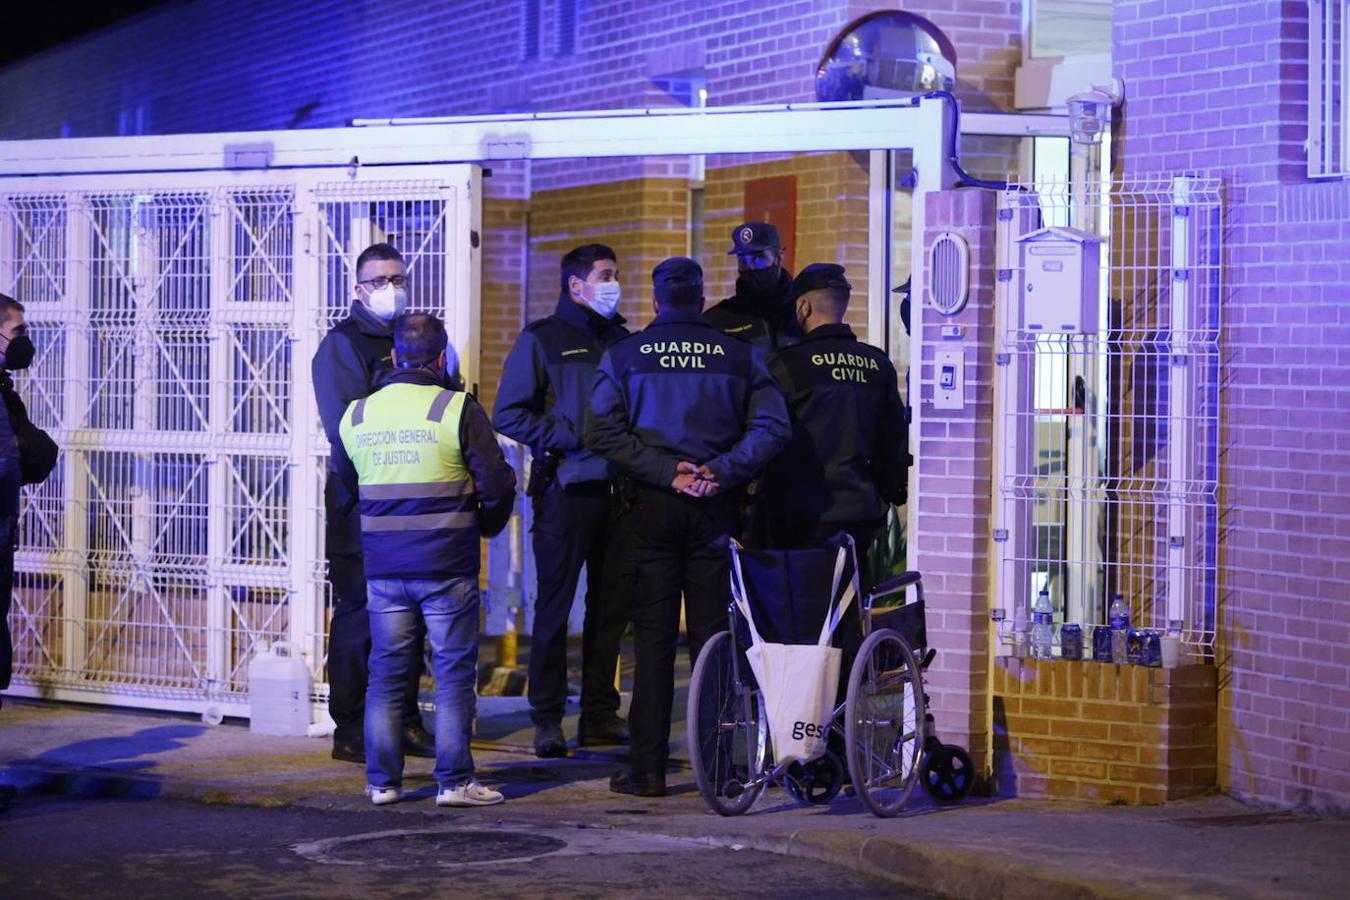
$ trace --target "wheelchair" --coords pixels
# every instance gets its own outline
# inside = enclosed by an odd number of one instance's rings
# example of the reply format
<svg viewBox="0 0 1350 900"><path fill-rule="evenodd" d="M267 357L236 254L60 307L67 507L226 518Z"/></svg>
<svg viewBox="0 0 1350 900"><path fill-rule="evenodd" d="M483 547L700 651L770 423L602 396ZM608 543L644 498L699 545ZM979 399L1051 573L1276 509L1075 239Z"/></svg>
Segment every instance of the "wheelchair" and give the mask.
<svg viewBox="0 0 1350 900"><path fill-rule="evenodd" d="M842 533L820 548L789 551L750 550L731 540L733 594L739 590L755 622L748 622L735 601L728 606L728 628L707 640L696 661L690 683L686 721L688 752L699 791L711 811L727 817L747 813L769 785L782 785L799 803L820 804L831 802L844 786L845 765L853 792L870 812L883 818L898 815L920 783L937 803L956 803L972 788L975 772L965 749L939 741L922 676L937 652L927 646L921 573L905 572L877 584L854 606L857 616L843 616L832 643L843 651L842 699L832 711L827 748L815 760L775 762L765 699L746 656L755 632L764 640L787 644L814 643L826 616L849 591L857 592L858 573L853 540ZM877 602L912 588L913 602L884 609Z"/></svg>

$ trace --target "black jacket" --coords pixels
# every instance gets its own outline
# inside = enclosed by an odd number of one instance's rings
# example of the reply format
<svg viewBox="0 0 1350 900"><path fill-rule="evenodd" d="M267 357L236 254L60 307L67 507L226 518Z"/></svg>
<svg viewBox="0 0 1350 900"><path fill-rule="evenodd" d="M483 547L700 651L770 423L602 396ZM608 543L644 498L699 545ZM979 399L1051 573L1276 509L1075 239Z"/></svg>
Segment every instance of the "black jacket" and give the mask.
<svg viewBox="0 0 1350 900"><path fill-rule="evenodd" d="M816 327L798 343L769 355L768 367L786 396L792 422L792 438L786 449L769 466L758 495L766 513L796 522L811 523L874 523L883 520L889 504L904 503L909 461L904 407L900 396L896 371L884 352L859 341L846 324Z"/></svg>
<svg viewBox="0 0 1350 900"><path fill-rule="evenodd" d="M354 301L349 315L334 326L322 340L312 361L312 378L320 419L330 444L334 447L340 445L339 428L343 414L351 401L366 397L375 392L378 374L390 369L393 341L390 325L377 318L358 302Z"/></svg>
<svg viewBox="0 0 1350 900"><path fill-rule="evenodd" d="M584 446L583 433L586 407L595 371L605 349L628 335L622 316L606 319L567 298L561 298L554 314L529 324L516 341L505 362L493 410L493 424L500 433L529 446L537 459L547 450L563 454L556 474L560 484L568 485L609 480L612 474L609 464Z"/></svg>
<svg viewBox="0 0 1350 900"><path fill-rule="evenodd" d="M769 292L758 292L744 273L737 279L735 294L705 311L704 319L725 333L748 341L767 353L780 347L789 345L801 339L802 333L796 319L795 306L792 297L792 278L785 269L779 269L779 280Z"/></svg>
<svg viewBox="0 0 1350 900"><path fill-rule="evenodd" d="M723 334L695 313L662 311L646 329L617 343L604 354L596 373L585 430L586 446L615 464L621 472L653 487L669 488L681 460L709 466L723 489L737 487L754 478L791 435L784 402L756 347Z"/></svg>
<svg viewBox="0 0 1350 900"><path fill-rule="evenodd" d="M59 447L47 433L33 424L28 415L25 404L14 388L11 373L6 370L0 372L0 397L8 414L9 426L15 437L19 454L20 482L24 485L41 483L50 475L59 459Z"/></svg>

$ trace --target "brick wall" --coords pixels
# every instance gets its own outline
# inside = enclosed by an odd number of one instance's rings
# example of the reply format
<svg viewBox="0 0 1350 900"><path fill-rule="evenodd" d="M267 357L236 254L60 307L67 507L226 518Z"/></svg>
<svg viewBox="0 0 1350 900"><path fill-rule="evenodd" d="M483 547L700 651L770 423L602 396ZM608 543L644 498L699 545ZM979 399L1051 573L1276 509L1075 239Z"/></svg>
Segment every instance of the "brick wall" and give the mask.
<svg viewBox="0 0 1350 900"><path fill-rule="evenodd" d="M968 305L954 317L941 316L924 297L921 318L925 341L920 379L915 380L910 402L923 404L918 448L914 451L920 470L918 501L918 570L923 571L930 642L939 652L927 675L938 729L943 740L968 746L979 772L987 771L989 648L989 523L992 469L994 303L994 194L988 191L958 190L929 195L925 247L944 230L961 234L970 245L972 281ZM933 408L934 354L935 349L961 349L965 355L965 409L940 410ZM960 340L943 340L941 325L960 324L965 334ZM915 296L914 316L918 319L920 297Z"/></svg>
<svg viewBox="0 0 1350 900"><path fill-rule="evenodd" d="M635 329L652 319L650 271L664 258L688 253L689 192L687 180L643 178L603 184L534 192L531 200L530 217L529 320L552 313L560 293L560 258L574 246L595 241L610 246L617 254L623 291L620 312Z"/></svg>
<svg viewBox="0 0 1350 900"><path fill-rule="evenodd" d="M505 357L525 322L523 305L528 204L525 194L524 165L519 163L494 164L491 177L483 179L481 278L480 397L486 409L491 410Z"/></svg>
<svg viewBox="0 0 1350 900"><path fill-rule="evenodd" d="M992 690L995 792L1005 796L1151 804L1206 793L1215 785L1216 731L1216 672L1210 665L1192 665L1171 669L1082 661L1025 659L1001 656L994 660Z"/></svg>
<svg viewBox="0 0 1350 900"><path fill-rule="evenodd" d="M1220 514L1226 536L1220 554L1219 635L1219 782L1238 797L1285 805L1350 810L1350 501L1350 305L1350 194L1344 181L1311 183L1305 178L1307 3L1249 0L1210 6L1182 0L1125 0L1114 5L1115 68L1126 83L1123 168L1131 176L1187 171L1221 176L1226 182L1227 206L1223 310L1225 373L1222 402Z"/></svg>

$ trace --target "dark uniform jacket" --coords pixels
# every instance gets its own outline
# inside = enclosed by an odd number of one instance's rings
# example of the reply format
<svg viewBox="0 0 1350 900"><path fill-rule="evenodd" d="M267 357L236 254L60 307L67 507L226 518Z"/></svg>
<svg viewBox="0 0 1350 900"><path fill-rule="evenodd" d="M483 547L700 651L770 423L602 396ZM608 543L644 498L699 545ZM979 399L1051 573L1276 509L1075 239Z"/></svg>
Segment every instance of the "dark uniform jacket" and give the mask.
<svg viewBox="0 0 1350 900"><path fill-rule="evenodd" d="M787 398L792 421L792 438L786 449L770 464L758 494L767 514L796 522L878 523L884 519L889 503L903 503L909 460L904 408L899 394L896 371L884 352L859 341L846 324L816 327L798 343L769 355L768 366Z"/></svg>
<svg viewBox="0 0 1350 900"><path fill-rule="evenodd" d="M317 405L322 425L331 447L338 448L341 444L339 429L343 413L351 401L367 397L375 391L377 377L391 369L392 334L389 325L372 314L359 302L354 301L349 315L334 326L322 340L312 361L311 371ZM329 459L330 476L325 487L326 528L326 545L328 554L355 555L360 554L360 531L356 511L355 477L332 477L338 470L334 453Z"/></svg>
<svg viewBox="0 0 1350 900"><path fill-rule="evenodd" d="M529 446L538 459L547 450L563 454L557 470L558 482L564 486L608 480L612 474L609 464L584 446L583 435L586 407L595 371L605 349L629 334L621 317L605 318L567 298L561 298L554 314L530 324L519 336L505 362L493 412L493 424L500 433Z"/></svg>
<svg viewBox="0 0 1350 900"><path fill-rule="evenodd" d="M750 342L765 352L796 342L802 335L795 313L795 305L792 298L792 279L786 270L780 269L778 282L771 291L764 293L758 291L744 274L737 279L735 294L704 312L704 319L723 332Z"/></svg>
<svg viewBox="0 0 1350 900"><path fill-rule="evenodd" d="M343 414L351 401L366 397L375 392L378 372L390 369L393 341L390 325L374 316L362 304L354 301L349 316L336 324L322 340L312 362L312 377L320 419L330 444L335 447L340 444L339 428Z"/></svg>
<svg viewBox="0 0 1350 900"><path fill-rule="evenodd" d="M650 486L667 489L675 477L678 461L689 461L710 467L722 489L735 488L753 478L791 436L784 400L768 372L759 351L746 342L725 335L693 312L663 310L646 329L617 343L604 354L595 376L585 431L586 445L638 481Z"/></svg>
<svg viewBox="0 0 1350 900"><path fill-rule="evenodd" d="M17 522L21 481L20 454L18 441L16 416L6 408L8 403L0 407L0 689L6 689L10 683L12 667L12 641L8 625L8 618L13 580L13 557L17 535ZM22 403L16 393L13 398L21 409Z"/></svg>

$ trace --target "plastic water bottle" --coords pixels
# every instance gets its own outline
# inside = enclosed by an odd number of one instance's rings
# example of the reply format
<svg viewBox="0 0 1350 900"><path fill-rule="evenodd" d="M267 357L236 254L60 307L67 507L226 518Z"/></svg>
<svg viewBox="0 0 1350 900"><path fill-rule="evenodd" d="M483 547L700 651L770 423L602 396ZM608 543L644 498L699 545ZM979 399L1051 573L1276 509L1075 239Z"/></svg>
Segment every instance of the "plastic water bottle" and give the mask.
<svg viewBox="0 0 1350 900"><path fill-rule="evenodd" d="M1114 594L1108 611L1109 623L1111 634L1111 645L1112 661L1117 664L1124 664L1128 663L1127 635L1129 627L1129 610L1120 594Z"/></svg>
<svg viewBox="0 0 1350 900"><path fill-rule="evenodd" d="M1013 656L1023 658L1029 655L1028 620L1026 609L1019 604L1014 610L1013 627Z"/></svg>
<svg viewBox="0 0 1350 900"><path fill-rule="evenodd" d="M1037 596L1032 608L1032 629L1031 634L1032 656L1036 658L1048 659L1052 658L1053 633L1053 610L1048 589L1043 588Z"/></svg>

